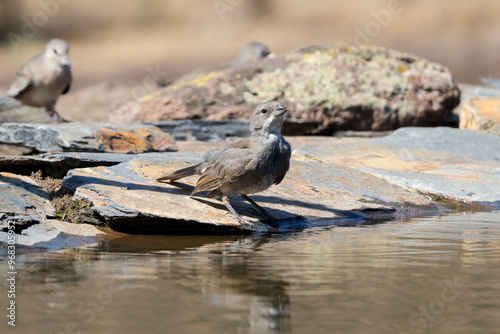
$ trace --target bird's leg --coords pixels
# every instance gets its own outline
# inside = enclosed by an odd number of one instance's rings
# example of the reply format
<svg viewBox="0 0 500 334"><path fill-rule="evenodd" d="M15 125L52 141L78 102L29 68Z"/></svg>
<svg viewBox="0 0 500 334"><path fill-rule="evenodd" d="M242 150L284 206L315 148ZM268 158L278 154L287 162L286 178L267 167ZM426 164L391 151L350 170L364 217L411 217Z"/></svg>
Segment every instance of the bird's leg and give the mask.
<svg viewBox="0 0 500 334"><path fill-rule="evenodd" d="M251 204L262 214L266 216L270 216L265 209L264 209L260 206L254 201L246 195L241 195L242 198L247 201Z"/></svg>
<svg viewBox="0 0 500 334"><path fill-rule="evenodd" d="M223 195L222 200L224 204L236 220L242 225L246 225L252 228L252 229L256 229L256 225L247 220L243 219L235 210L231 205L229 201L229 196L224 196Z"/></svg>
<svg viewBox="0 0 500 334"><path fill-rule="evenodd" d="M59 123L67 121L60 116L60 115L54 108L47 108L47 113Z"/></svg>
<svg viewBox="0 0 500 334"><path fill-rule="evenodd" d="M270 215L265 209L260 206L254 201L246 195L243 195L242 193L241 197L245 200L247 201L255 207L260 213L266 217L266 220L270 221L271 223L270 225L277 227L278 225L275 218Z"/></svg>

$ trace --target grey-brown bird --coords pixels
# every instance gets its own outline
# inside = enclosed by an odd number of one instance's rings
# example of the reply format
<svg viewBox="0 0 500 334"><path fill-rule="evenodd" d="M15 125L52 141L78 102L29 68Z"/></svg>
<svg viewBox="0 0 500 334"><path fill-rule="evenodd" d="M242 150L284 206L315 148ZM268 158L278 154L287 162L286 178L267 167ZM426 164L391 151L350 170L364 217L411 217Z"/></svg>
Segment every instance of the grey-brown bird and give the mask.
<svg viewBox="0 0 500 334"><path fill-rule="evenodd" d="M247 65L253 62L257 61L270 55L271 55L269 47L265 44L261 42L250 42L245 45L241 50L237 58L233 61L232 66L235 67Z"/></svg>
<svg viewBox="0 0 500 334"><path fill-rule="evenodd" d="M227 208L240 224L247 225L254 228L254 224L240 217L231 205L228 198L232 195L240 195L255 207L264 215L272 221L272 217L261 207L246 195L257 193L268 189L271 185L280 183L286 175L290 165L291 147L281 134L281 129L287 109L282 105L275 101L264 103L256 107L251 117L251 136L231 144L220 150L216 150L207 154L203 161L199 164L182 169L157 179L157 181L173 181L196 174L201 175L191 195L204 191L210 191L206 196L210 198L220 197Z"/></svg>
<svg viewBox="0 0 500 334"><path fill-rule="evenodd" d="M59 96L68 92L70 88L72 78L71 71L71 67L68 55L69 47L65 41L58 39L52 39L46 45L44 52L35 56L27 61L16 73L9 86L7 95L14 97L23 104L38 107L44 107L50 116L59 121L63 120L59 114L55 109L55 105Z"/></svg>

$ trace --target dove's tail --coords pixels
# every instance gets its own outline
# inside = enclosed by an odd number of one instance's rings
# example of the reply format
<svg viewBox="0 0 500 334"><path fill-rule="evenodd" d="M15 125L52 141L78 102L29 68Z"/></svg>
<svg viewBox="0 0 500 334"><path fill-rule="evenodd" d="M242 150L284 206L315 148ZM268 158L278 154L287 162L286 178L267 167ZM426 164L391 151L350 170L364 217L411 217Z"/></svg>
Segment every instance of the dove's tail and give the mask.
<svg viewBox="0 0 500 334"><path fill-rule="evenodd" d="M157 179L157 181L174 181L179 179L197 174L197 170L199 166L200 165L196 165L178 170L170 174L168 174Z"/></svg>

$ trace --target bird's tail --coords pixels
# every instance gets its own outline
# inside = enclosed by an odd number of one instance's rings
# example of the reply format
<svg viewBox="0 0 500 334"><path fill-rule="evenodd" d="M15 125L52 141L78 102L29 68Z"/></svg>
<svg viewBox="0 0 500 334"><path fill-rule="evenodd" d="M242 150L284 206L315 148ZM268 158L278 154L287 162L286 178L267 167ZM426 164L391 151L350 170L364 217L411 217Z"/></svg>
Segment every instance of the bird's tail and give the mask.
<svg viewBox="0 0 500 334"><path fill-rule="evenodd" d="M197 173L197 169L199 165L195 165L193 166L187 167L176 171L170 174L168 174L157 179L157 181L173 181L186 177L194 175Z"/></svg>

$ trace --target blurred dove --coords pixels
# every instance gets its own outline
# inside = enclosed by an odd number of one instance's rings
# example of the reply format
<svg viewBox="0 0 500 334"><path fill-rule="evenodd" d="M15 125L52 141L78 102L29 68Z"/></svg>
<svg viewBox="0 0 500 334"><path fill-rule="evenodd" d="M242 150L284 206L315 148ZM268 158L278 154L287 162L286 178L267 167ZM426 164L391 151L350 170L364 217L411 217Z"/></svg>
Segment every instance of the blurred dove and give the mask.
<svg viewBox="0 0 500 334"><path fill-rule="evenodd" d="M251 136L229 145L222 149L208 153L200 164L188 167L174 172L168 175L158 178L157 181L174 181L192 175L201 175L197 182L194 190L191 195L203 191L209 191L207 198L220 197L227 208L240 224L255 228L254 224L240 217L229 202L229 195L240 195L273 222L274 220L265 210L246 195L256 193L267 190L271 185L280 183L286 175L290 164L291 148L289 144L281 135L281 128L287 108L275 101L259 105L255 108L251 120Z"/></svg>
<svg viewBox="0 0 500 334"><path fill-rule="evenodd" d="M208 73L212 72L223 71L228 69L239 70L254 66L257 61L263 58L271 56L269 49L266 45L260 42L250 42L245 45L241 50L238 56L234 61L211 66L206 66L198 68L190 72L179 79L182 82L188 82Z"/></svg>
<svg viewBox="0 0 500 334"><path fill-rule="evenodd" d="M240 52L237 58L233 61L232 66L239 66L247 64L261 59L267 57L271 55L269 48L266 44L260 42L254 41L255 42L250 42L245 45Z"/></svg>
<svg viewBox="0 0 500 334"><path fill-rule="evenodd" d="M64 120L55 109L55 105L60 94L65 94L69 91L72 78L70 65L70 61L68 57L69 47L65 41L58 39L52 39L46 45L44 52L35 56L29 60L18 70L9 86L7 94L15 98L24 104L37 107L44 107L50 116L59 122Z"/></svg>

